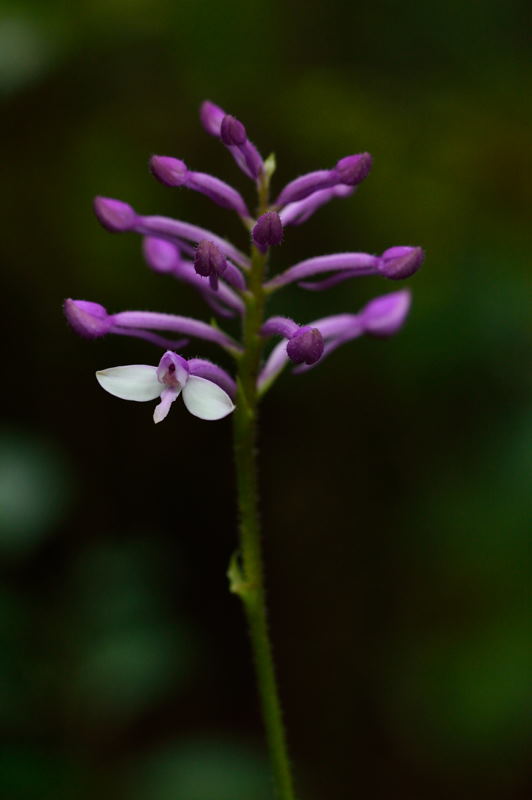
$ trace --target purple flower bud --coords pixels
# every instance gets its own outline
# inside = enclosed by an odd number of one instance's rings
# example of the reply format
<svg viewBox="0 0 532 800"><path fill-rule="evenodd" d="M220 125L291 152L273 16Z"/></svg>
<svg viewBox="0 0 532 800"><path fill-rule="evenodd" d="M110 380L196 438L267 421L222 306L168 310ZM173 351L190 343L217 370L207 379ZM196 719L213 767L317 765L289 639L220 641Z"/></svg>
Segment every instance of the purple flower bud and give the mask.
<svg viewBox="0 0 532 800"><path fill-rule="evenodd" d="M394 335L402 327L411 306L411 296L409 290L403 290L375 298L364 307L359 316L365 333L384 338Z"/></svg>
<svg viewBox="0 0 532 800"><path fill-rule="evenodd" d="M308 326L304 326L288 341L287 348L287 353L292 362L299 364L303 363L309 365L315 364L322 356L324 348L324 343L322 335L318 329Z"/></svg>
<svg viewBox="0 0 532 800"><path fill-rule="evenodd" d="M226 115L224 110L210 101L204 101L200 108L200 121L205 131L212 136L220 137L220 132L222 120Z"/></svg>
<svg viewBox="0 0 532 800"><path fill-rule="evenodd" d="M370 171L372 166L372 158L370 154L366 152L361 154L351 155L343 158L338 161L336 165L335 170L342 184L351 186L355 186L360 183L366 178Z"/></svg>
<svg viewBox="0 0 532 800"><path fill-rule="evenodd" d="M281 220L279 216L276 212L270 211L262 215L257 221L252 231L252 236L254 244L264 253L270 246L280 245L283 237L283 228Z"/></svg>
<svg viewBox="0 0 532 800"><path fill-rule="evenodd" d="M333 186L339 182L339 175L333 170L319 170L298 177L286 185L279 195L275 203L278 207L291 203L300 201L308 197L316 192Z"/></svg>
<svg viewBox="0 0 532 800"><path fill-rule="evenodd" d="M200 111L200 120L207 133L221 139L228 149L241 170L255 181L261 174L264 166L262 158L256 148L247 138L245 127L235 118L228 114L222 109L209 101L205 101L202 105Z"/></svg>
<svg viewBox="0 0 532 800"><path fill-rule="evenodd" d="M155 271L161 273L172 273L179 265L181 261L179 250L175 245L167 241L146 235L143 240L142 248L145 259L149 266Z"/></svg>
<svg viewBox="0 0 532 800"><path fill-rule="evenodd" d="M68 299L64 303L64 312L68 322L75 331L80 335L86 338L99 338L109 333L112 326L112 321L105 308L96 302Z"/></svg>
<svg viewBox="0 0 532 800"><path fill-rule="evenodd" d="M239 146L244 144L247 140L247 133L243 124L236 118L230 115L225 115L222 121L220 131L221 138L223 143L228 146Z"/></svg>
<svg viewBox="0 0 532 800"><path fill-rule="evenodd" d="M168 186L177 187L186 185L189 172L184 161L172 157L155 155L150 158L149 165L152 174L162 183Z"/></svg>
<svg viewBox="0 0 532 800"><path fill-rule="evenodd" d="M122 232L131 230L135 224L137 216L133 208L128 204L115 199L100 197L95 197L93 205L94 211L97 218L104 228L112 232Z"/></svg>
<svg viewBox="0 0 532 800"><path fill-rule="evenodd" d="M284 208L280 210L279 215L284 227L288 225L300 225L307 221L320 207L336 197L347 197L351 195L356 191L356 187L339 184L333 187L316 191L304 199L287 204Z"/></svg>
<svg viewBox="0 0 532 800"><path fill-rule="evenodd" d="M213 176L204 173L196 172L189 172L186 184L188 188L198 191L204 194L220 206L236 211L240 215L247 218L251 217L243 198L233 187Z"/></svg>
<svg viewBox="0 0 532 800"><path fill-rule="evenodd" d="M194 257L194 268L196 273L204 277L217 277L223 274L227 267L227 262L225 256L213 242L206 240L202 240L197 246Z"/></svg>
<svg viewBox="0 0 532 800"><path fill-rule="evenodd" d="M389 279L396 280L408 278L420 268L425 258L425 253L421 247L399 246L390 248L383 253L380 259L377 267L379 272Z"/></svg>

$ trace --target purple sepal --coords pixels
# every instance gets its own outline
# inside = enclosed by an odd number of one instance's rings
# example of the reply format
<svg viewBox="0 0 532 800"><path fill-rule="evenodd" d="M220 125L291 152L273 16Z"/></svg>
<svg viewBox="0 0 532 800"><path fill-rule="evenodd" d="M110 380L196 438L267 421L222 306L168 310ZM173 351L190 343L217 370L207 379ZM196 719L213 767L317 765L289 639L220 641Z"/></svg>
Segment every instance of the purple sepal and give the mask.
<svg viewBox="0 0 532 800"><path fill-rule="evenodd" d="M310 291L320 291L328 289L354 277L358 277L364 274L381 274L389 279L396 280L407 278L419 269L424 259L424 252L421 248L407 247L392 247L383 253L381 257L375 257L375 268L370 272L362 272L358 269L340 271L323 280L315 282L298 282L300 287Z"/></svg>
<svg viewBox="0 0 532 800"><path fill-rule="evenodd" d="M184 161L173 157L155 155L150 158L149 165L150 170L156 179L167 186L178 187L186 185L189 177L189 171Z"/></svg>
<svg viewBox="0 0 532 800"><path fill-rule="evenodd" d="M225 253L227 257L243 268L248 269L250 265L249 258L228 242L210 231L195 225L170 218L161 216L139 216L130 206L115 200L110 201L106 199L107 203L119 204L128 208L133 216L133 223L127 227L109 227L109 220L105 226L114 231L130 231L135 233L168 241L186 249L183 240L197 243L205 238L212 241Z"/></svg>
<svg viewBox="0 0 532 800"><path fill-rule="evenodd" d="M333 186L339 182L338 174L331 170L319 170L298 177L286 185L277 198L275 205L279 206L283 206L290 203L302 200L316 192Z"/></svg>
<svg viewBox="0 0 532 800"><path fill-rule="evenodd" d="M94 213L101 225L111 232L123 232L132 230L136 222L137 216L134 210L129 204L115 199L98 196L94 199L93 204Z"/></svg>
<svg viewBox="0 0 532 800"><path fill-rule="evenodd" d="M347 156L339 160L335 167L335 171L339 178L339 183L351 186L355 186L362 182L370 172L372 165L372 156L366 152L364 153Z"/></svg>
<svg viewBox="0 0 532 800"><path fill-rule="evenodd" d="M398 280L408 278L420 268L425 258L425 253L421 247L397 246L384 251L379 261L378 267L378 271L386 277L393 280Z"/></svg>
<svg viewBox="0 0 532 800"><path fill-rule="evenodd" d="M177 340L172 340L149 331L134 328L122 329L117 327L113 327L110 332L114 335L119 335L128 336L141 339L149 342L160 348L169 349L181 350L189 344L189 339L184 338Z"/></svg>
<svg viewBox="0 0 532 800"><path fill-rule="evenodd" d="M322 291L333 287L345 281L354 277L359 277L361 273L358 271L352 270L354 271L342 271L323 280L314 282L307 282L305 281L298 283L298 287L311 291Z"/></svg>
<svg viewBox="0 0 532 800"><path fill-rule="evenodd" d="M290 203L283 207L279 213L283 226L304 224L322 205L327 203L332 199L336 197L346 197L351 195L356 191L356 187L340 184L333 187L320 190L315 192L306 198L302 200Z"/></svg>
<svg viewBox="0 0 532 800"><path fill-rule="evenodd" d="M376 337L385 338L394 335L401 328L405 321L411 306L411 295L409 290L403 290L376 298L368 303L362 310L359 315L364 332Z"/></svg>
<svg viewBox="0 0 532 800"><path fill-rule="evenodd" d="M264 163L256 147L248 140L245 128L236 118L226 114L223 109L209 101L205 101L200 108L200 120L207 133L221 139L228 149L239 167L249 177L255 180L262 174ZM224 118L228 119L224 125Z"/></svg>
<svg viewBox="0 0 532 800"><path fill-rule="evenodd" d="M317 328L309 326L305 326L300 328L298 332L289 339L287 346L287 353L290 359L296 364L303 364L311 365L316 363L322 356L324 349L324 341L321 333Z"/></svg>
<svg viewBox="0 0 532 800"><path fill-rule="evenodd" d="M85 338L99 338L109 334L126 335L146 340L160 347L173 347L180 349L188 344L188 339L170 340L148 331L136 328L122 329L114 324L113 316L108 314L107 310L102 305L89 301L67 299L64 303L64 312L67 320L76 333Z"/></svg>
<svg viewBox="0 0 532 800"><path fill-rule="evenodd" d="M340 159L332 170L320 170L303 175L288 183L281 192L276 201L275 205L280 206L303 200L317 192L340 185L356 186L368 175L372 165L372 158L369 152L347 156Z"/></svg>
<svg viewBox="0 0 532 800"><path fill-rule="evenodd" d="M200 121L205 131L212 136L219 137L220 135L222 120L226 115L224 110L210 101L207 100L202 103L200 109Z"/></svg>
<svg viewBox="0 0 532 800"><path fill-rule="evenodd" d="M172 243L155 237L148 236L143 238L142 248L145 259L149 266L155 271L159 273L175 273L181 262L179 248Z"/></svg>
<svg viewBox="0 0 532 800"><path fill-rule="evenodd" d="M162 330L180 333L213 342L230 351L241 351L241 346L230 337L218 328L196 319L182 316L164 313L139 311L124 311L112 315L113 324L110 332L116 332L128 329Z"/></svg>
<svg viewBox="0 0 532 800"><path fill-rule="evenodd" d="M249 219L250 216L249 211L243 198L238 191L223 181L213 176L199 172L189 172L189 178L186 184L188 188L198 191L209 197L212 201L225 208L236 211L239 215Z"/></svg>
<svg viewBox="0 0 532 800"><path fill-rule="evenodd" d="M228 146L239 146L244 145L247 140L247 133L244 125L237 119L231 115L225 115L222 120L220 131L221 141Z"/></svg>
<svg viewBox="0 0 532 800"><path fill-rule="evenodd" d="M384 338L397 333L404 323L410 309L411 299L408 289L372 299L358 314L343 313L316 320L300 330L318 329L324 343L320 363L340 346L365 334ZM284 368L289 360L290 354L282 341L272 350L265 363L258 378L257 387L260 392L266 390ZM312 368L313 364L307 360L296 367L293 372L298 374ZM277 325L276 321L285 318L272 318L267 324Z"/></svg>
<svg viewBox="0 0 532 800"><path fill-rule="evenodd" d="M270 211L260 216L252 230L252 238L254 243L261 252L265 252L269 247L278 245L282 242L283 234L283 228L281 220L278 214L274 211Z"/></svg>
<svg viewBox="0 0 532 800"><path fill-rule="evenodd" d="M98 338L104 336L110 332L112 327L112 320L108 314L106 309L101 305L90 301L74 300L69 298L65 300L63 308L67 320L73 329L81 336L87 338Z"/></svg>
<svg viewBox="0 0 532 800"><path fill-rule="evenodd" d="M255 180L259 178L263 171L264 167L264 162L259 152L253 143L248 140L245 143L237 148L229 148L235 151L233 154L235 160L242 170L250 177Z"/></svg>
<svg viewBox="0 0 532 800"><path fill-rule="evenodd" d="M188 360L187 364L191 375L195 375L212 381L222 388L234 400L236 396L236 383L225 370L213 363L205 359L193 358Z"/></svg>
<svg viewBox="0 0 532 800"><path fill-rule="evenodd" d="M236 211L239 215L249 218L249 212L243 198L233 187L213 176L203 173L189 170L184 161L172 157L162 156L153 156L150 160L150 168L152 173L159 181L168 186L175 187L186 187L204 194L220 206Z"/></svg>
<svg viewBox="0 0 532 800"><path fill-rule="evenodd" d="M241 346L230 337L218 328L196 319L164 313L137 311L127 311L109 315L104 307L97 303L68 299L64 305L65 313L69 322L78 333L85 337L96 338L109 333L134 336L154 341L151 331L163 330L187 335L213 342L232 352L241 351Z"/></svg>
<svg viewBox="0 0 532 800"><path fill-rule="evenodd" d="M276 316L269 319L263 324L260 331L262 336L280 335L281 337L289 339L300 330L300 326L294 321L287 317Z"/></svg>
<svg viewBox="0 0 532 800"><path fill-rule="evenodd" d="M293 282L297 282L314 275L329 272L347 271L353 275L364 276L376 274L379 261L379 257L363 253L339 253L315 257L302 261L276 276L264 285L266 289L275 289Z"/></svg>

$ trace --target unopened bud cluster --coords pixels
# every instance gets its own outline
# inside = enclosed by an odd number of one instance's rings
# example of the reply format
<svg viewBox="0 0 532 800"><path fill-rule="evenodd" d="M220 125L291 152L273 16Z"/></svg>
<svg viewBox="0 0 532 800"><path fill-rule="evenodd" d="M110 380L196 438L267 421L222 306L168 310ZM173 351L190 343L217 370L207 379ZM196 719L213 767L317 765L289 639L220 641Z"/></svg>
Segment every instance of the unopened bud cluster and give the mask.
<svg viewBox="0 0 532 800"><path fill-rule="evenodd" d="M372 155L362 152L341 157L332 168L322 169L295 178L282 189L271 204L263 202L256 216L240 192L215 176L194 170L178 157L153 155L149 163L151 172L164 186L200 192L218 205L237 214L249 232L251 255L228 241L224 235L181 220L137 212L131 205L116 199L96 197L93 210L102 226L114 233L132 233L141 236L144 260L155 273L165 274L195 287L218 317L246 317L254 284L251 280L257 253L263 261L261 291L264 299L293 282L306 291L322 291L354 277L377 276L395 281L411 277L423 264L424 252L419 246L390 246L380 254L345 252L321 255L305 259L271 276L265 272L270 249L281 245L290 226L303 224L332 199L350 197L367 178L372 168ZM64 303L67 319L78 334L93 339L112 333L140 337L167 351L157 367L114 368L128 373L107 371L99 381L109 392L130 400L161 396L155 420L164 419L171 403L183 388L185 405L202 419L218 419L233 409L234 379L224 369L202 359L185 359L173 351L184 348L191 337L214 343L238 359L246 346L221 329L220 325L173 314L143 311L124 311L110 315L100 303L69 299ZM410 292L401 290L375 298L356 313L348 311L301 324L287 317L270 317L256 331L265 340L276 335L282 339L270 352L256 377L259 393L268 388L289 360L296 365L296 373L311 368L344 343L362 335L389 337L403 326L411 304ZM273 168L271 159L264 161L242 122L208 100L201 106L200 119L204 130L224 146L245 175L253 181L262 199L267 196ZM178 340L167 338L168 334L186 337Z"/></svg>

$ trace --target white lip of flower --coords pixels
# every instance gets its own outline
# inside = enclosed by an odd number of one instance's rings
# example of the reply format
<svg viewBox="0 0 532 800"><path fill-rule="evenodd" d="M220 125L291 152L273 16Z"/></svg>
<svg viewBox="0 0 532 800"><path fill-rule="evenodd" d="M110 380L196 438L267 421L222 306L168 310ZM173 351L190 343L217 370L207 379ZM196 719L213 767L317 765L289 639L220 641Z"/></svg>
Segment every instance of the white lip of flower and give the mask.
<svg viewBox="0 0 532 800"><path fill-rule="evenodd" d="M161 402L155 408L153 418L155 423L162 421L167 415L171 405L180 394L188 411L198 418L209 421L221 419L231 413L235 407L229 395L215 383L205 378L189 374L188 370L180 365L175 365L171 373L167 371L162 376L160 367L145 365L130 365L105 369L96 373L96 378L104 390L113 395L122 399L143 402L161 398Z"/></svg>

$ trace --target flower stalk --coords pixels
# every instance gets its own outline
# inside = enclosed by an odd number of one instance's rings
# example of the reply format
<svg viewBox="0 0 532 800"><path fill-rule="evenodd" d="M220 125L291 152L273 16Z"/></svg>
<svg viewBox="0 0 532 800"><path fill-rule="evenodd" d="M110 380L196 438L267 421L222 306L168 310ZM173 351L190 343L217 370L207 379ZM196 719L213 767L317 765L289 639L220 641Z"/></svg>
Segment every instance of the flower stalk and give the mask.
<svg viewBox="0 0 532 800"><path fill-rule="evenodd" d="M257 432L258 401L257 382L260 368L263 342L260 332L264 321L265 296L263 282L267 261L267 254L252 246L252 264L249 276L249 290L246 294L243 322L243 340L244 352L238 363L237 396L233 430L239 516L240 553L232 559L228 573L231 590L241 598L248 625L262 713L271 759L277 797L281 800L294 800L295 796L279 695L267 618L259 511L258 505ZM268 178L264 177L259 185L259 216L266 211L268 204Z"/></svg>
<svg viewBox="0 0 532 800"><path fill-rule="evenodd" d="M153 271L193 286L217 315L224 318L242 316L242 336L239 342L221 329L217 321L207 322L178 315L148 311L121 311L111 314L98 302L68 299L64 305L65 316L76 333L91 340L111 334L138 337L166 350L156 365L136 364L97 371L97 381L113 397L136 402L159 401L152 414L155 424L165 420L179 396L188 412L204 421L217 421L233 413L233 432L239 519L239 549L228 566L230 590L240 597L248 624L261 708L272 764L277 800L295 800L292 778L267 619L260 524L257 460L258 403L290 361L296 375L324 362L338 347L363 335L380 338L394 336L402 327L410 310L410 292L404 289L375 298L358 311L337 313L302 325L287 316L264 317L267 298L293 282L306 291L323 291L353 277L376 276L395 281L411 277L421 266L425 257L421 247L393 246L378 255L359 252L336 253L304 259L269 278L267 271L270 248L282 244L287 226L302 224L332 199L351 196L371 170L372 158L367 152L342 157L332 169L315 171L295 178L270 203L270 180L276 167L273 153L264 161L241 122L208 100L201 106L200 117L205 131L223 143L243 173L255 183L258 199L256 219L249 215L247 203L237 190L214 176L189 170L183 160L167 156L153 156L149 163L154 176L165 185L195 190L239 215L251 239L251 258L215 232L181 220L137 213L129 203L106 197L95 198L94 211L102 226L113 233L132 233L141 237L144 260ZM235 359L236 381L224 368L202 358L186 358L174 351L188 346L188 337L214 343ZM263 359L264 342L273 335L282 338ZM168 339L158 332L185 335L187 339Z"/></svg>

